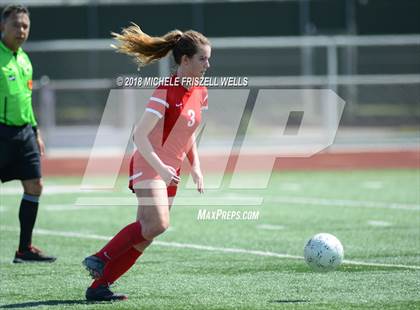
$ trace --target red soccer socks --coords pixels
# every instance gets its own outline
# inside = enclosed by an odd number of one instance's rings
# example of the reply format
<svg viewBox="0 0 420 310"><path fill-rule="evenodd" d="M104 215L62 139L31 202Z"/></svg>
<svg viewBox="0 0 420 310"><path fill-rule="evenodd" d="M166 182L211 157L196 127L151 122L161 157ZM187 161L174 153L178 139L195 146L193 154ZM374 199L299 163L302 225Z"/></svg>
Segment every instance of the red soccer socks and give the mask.
<svg viewBox="0 0 420 310"><path fill-rule="evenodd" d="M146 240L143 236L140 221L135 222L130 224L125 227L108 242L100 251L94 255L98 257L106 263L116 259L135 245L140 243Z"/></svg>
<svg viewBox="0 0 420 310"><path fill-rule="evenodd" d="M142 253L136 250L136 249L132 247L117 258L112 260L107 263L104 269L103 276L100 278L94 281L91 285L92 288L96 288L103 284L107 286L113 283L124 274L135 264L136 260L140 257Z"/></svg>

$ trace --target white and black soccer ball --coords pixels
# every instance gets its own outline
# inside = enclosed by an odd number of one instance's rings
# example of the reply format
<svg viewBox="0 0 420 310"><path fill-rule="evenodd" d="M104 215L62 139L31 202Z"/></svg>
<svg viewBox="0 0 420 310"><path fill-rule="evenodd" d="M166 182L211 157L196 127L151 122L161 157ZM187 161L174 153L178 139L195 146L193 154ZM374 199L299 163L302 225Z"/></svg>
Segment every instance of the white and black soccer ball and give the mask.
<svg viewBox="0 0 420 310"><path fill-rule="evenodd" d="M307 243L304 249L304 257L306 262L313 270L321 272L325 272L330 271L338 267L342 263L344 256L343 246L339 240L334 236L330 234L326 233L319 233L311 238Z"/></svg>

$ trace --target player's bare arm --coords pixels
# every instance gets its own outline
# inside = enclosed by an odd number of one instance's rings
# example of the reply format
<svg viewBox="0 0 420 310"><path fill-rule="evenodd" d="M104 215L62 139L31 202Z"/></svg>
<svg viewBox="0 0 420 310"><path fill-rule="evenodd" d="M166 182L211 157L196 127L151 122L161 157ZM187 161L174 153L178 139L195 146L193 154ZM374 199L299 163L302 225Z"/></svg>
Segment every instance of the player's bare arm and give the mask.
<svg viewBox="0 0 420 310"><path fill-rule="evenodd" d="M159 117L154 114L145 112L139 122L136 126L134 132L134 141L140 153L153 168L157 171L164 181L168 184L172 181L178 183L180 179L176 172L174 168L165 164L159 157L154 150L149 140L148 136L153 129L159 121Z"/></svg>
<svg viewBox="0 0 420 310"><path fill-rule="evenodd" d="M204 184L203 175L201 169L200 162L197 149L196 141L196 137L195 132L190 139L190 143L191 147L188 153L187 152L187 157L191 165L191 175L195 184L197 185L197 189L199 193L204 193Z"/></svg>

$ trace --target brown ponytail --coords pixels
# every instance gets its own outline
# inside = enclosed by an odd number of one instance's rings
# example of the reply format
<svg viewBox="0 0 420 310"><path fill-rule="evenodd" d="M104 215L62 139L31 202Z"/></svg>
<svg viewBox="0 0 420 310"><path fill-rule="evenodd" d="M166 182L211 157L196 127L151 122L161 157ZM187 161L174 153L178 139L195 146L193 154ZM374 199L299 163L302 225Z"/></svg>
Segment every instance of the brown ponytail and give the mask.
<svg viewBox="0 0 420 310"><path fill-rule="evenodd" d="M178 65L181 63L181 59L184 54L191 58L197 51L197 47L199 44L206 45L210 45L209 41L205 36L198 32L191 30L184 32L184 33L179 30L174 30L161 37L152 37L143 32L138 25L132 23L132 25L122 30L121 34L111 33L116 40L119 41L120 45L116 47L117 52L123 53L133 57L139 66L145 66L164 57L172 50L175 61Z"/></svg>

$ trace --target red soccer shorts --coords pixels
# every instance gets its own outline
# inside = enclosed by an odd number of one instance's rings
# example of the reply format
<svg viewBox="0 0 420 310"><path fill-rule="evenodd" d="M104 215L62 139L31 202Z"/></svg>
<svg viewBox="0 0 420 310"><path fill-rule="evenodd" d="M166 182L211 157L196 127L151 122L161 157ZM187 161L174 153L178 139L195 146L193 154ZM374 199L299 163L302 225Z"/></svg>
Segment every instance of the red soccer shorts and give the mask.
<svg viewBox="0 0 420 310"><path fill-rule="evenodd" d="M134 194L134 185L140 181L149 180L162 180L159 174L140 156L138 152L135 152L132 156L130 160L129 169L129 188ZM167 188L167 193L168 197L175 197L177 190L177 184L171 183ZM179 177L180 172L180 169L176 170Z"/></svg>

